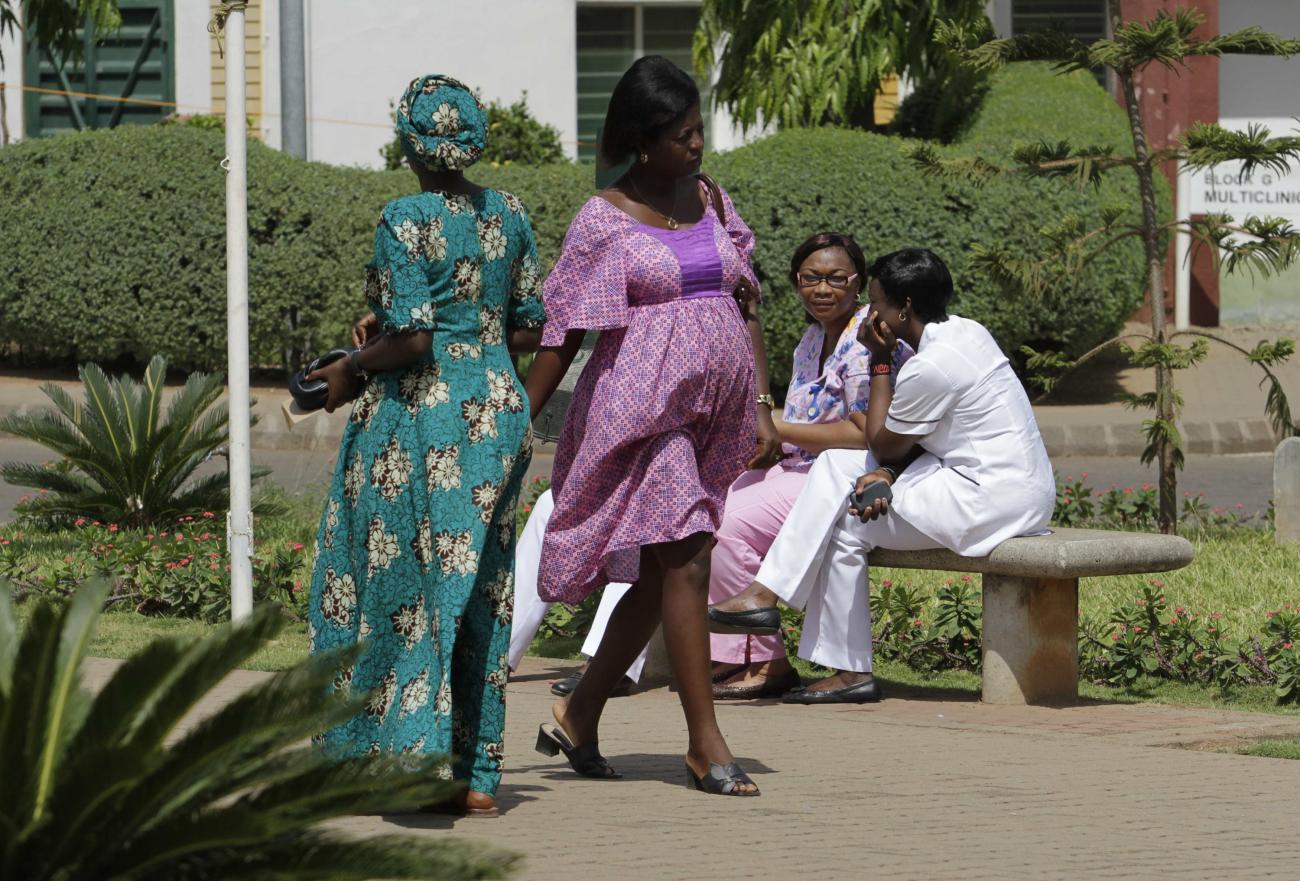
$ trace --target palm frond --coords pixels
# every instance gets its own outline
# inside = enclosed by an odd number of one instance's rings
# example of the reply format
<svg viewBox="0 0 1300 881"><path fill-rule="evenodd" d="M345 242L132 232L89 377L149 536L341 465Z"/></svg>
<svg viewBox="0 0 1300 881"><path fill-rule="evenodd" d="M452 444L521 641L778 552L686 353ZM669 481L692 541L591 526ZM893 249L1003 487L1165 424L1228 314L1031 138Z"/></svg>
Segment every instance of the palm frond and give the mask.
<svg viewBox="0 0 1300 881"><path fill-rule="evenodd" d="M51 410L41 410L28 413L11 414L0 420L0 433L17 437L43 445L64 456L84 456L89 447L78 429L61 415Z"/></svg>
<svg viewBox="0 0 1300 881"><path fill-rule="evenodd" d="M1200 170L1222 163L1235 161L1240 162L1242 174L1249 174L1257 168L1264 167L1282 176L1287 173L1291 163L1300 160L1300 137L1273 137L1269 128L1260 124L1251 123L1245 131L1231 131L1216 123L1197 122L1190 126L1180 138L1185 154L1184 161L1191 170Z"/></svg>
<svg viewBox="0 0 1300 881"><path fill-rule="evenodd" d="M224 440L228 419L226 407L218 402L223 388L220 378L202 373L193 373L172 397L163 416L165 360L156 356L150 363L141 382L125 375L111 380L96 364L86 364L80 369L85 403L76 402L65 390L49 384L45 390L54 408L0 419L0 430L43 444L63 458L57 475L28 466L13 466L6 471L15 479L51 493L24 506L24 515L50 520L82 515L135 526L159 525L178 516L216 507L225 497L208 478L191 485L195 470Z"/></svg>
<svg viewBox="0 0 1300 881"><path fill-rule="evenodd" d="M238 625L226 624L217 629L214 636L191 646L174 665L167 679L155 689L138 700L139 708L124 737L126 741L146 746L159 745L203 694L215 686L227 671L235 669L255 653L259 646L279 633L285 623L276 608L263 607L255 610L250 618Z"/></svg>
<svg viewBox="0 0 1300 881"><path fill-rule="evenodd" d="M386 755L339 762L303 743L305 738L356 714L369 696L326 697L339 664L350 664L363 647L354 645L333 655L318 655L244 692L169 745L179 715L187 713L279 627L274 610L257 610L250 625L221 629L193 647L162 641L123 664L92 702L80 691L79 668L90 627L104 599L103 589L81 589L60 614L44 602L36 606L16 639L12 604L0 596L0 792L0 877L39 881L117 877L134 881L219 881L390 878L499 878L514 858L456 842L391 837L356 840L319 828L320 822L359 811L391 812L448 794L460 785L441 781L448 759L434 755Z"/></svg>
<svg viewBox="0 0 1300 881"><path fill-rule="evenodd" d="M1255 26L1251 26L1229 34L1218 35L1199 42L1193 42L1189 48L1187 55L1220 56L1227 54L1242 55L1262 55L1276 57L1288 57L1300 53L1300 39L1286 39Z"/></svg>
<svg viewBox="0 0 1300 881"><path fill-rule="evenodd" d="M902 149L904 158L916 165L918 169L931 176L950 179L963 179L978 184L995 177L1011 173L1013 169L1005 168L991 163L981 158L943 159L933 145L923 143Z"/></svg>
<svg viewBox="0 0 1300 881"><path fill-rule="evenodd" d="M1132 166L1134 160L1115 153L1112 146L1090 146L1082 148L1075 148L1065 141L1052 142L1040 141L1036 143L1022 145L1013 150L1013 158L1023 170L1033 176L1055 178L1064 177L1073 179L1079 187L1089 185L1099 189L1105 172L1118 167Z"/></svg>
<svg viewBox="0 0 1300 881"><path fill-rule="evenodd" d="M47 490L51 492L75 495L93 492L98 486L83 476L43 465L27 463L7 463L0 467L0 475L7 483L16 486Z"/></svg>
<svg viewBox="0 0 1300 881"><path fill-rule="evenodd" d="M942 40L942 45L969 66L977 70L992 71L1013 62L1026 61L1042 61L1051 63L1064 72L1089 67L1089 45L1058 28L1022 33L1006 38L981 40L979 32L969 27L963 28L948 24L940 31L936 31L936 39Z"/></svg>
<svg viewBox="0 0 1300 881"><path fill-rule="evenodd" d="M1300 428L1293 420L1288 396L1273 368L1288 361L1296 352L1296 343L1289 339L1280 339L1273 342L1261 341L1253 349L1249 350L1221 336L1204 331L1179 331L1174 336L1191 336L1199 338L1204 343L1215 342L1236 351L1260 368L1264 375L1259 384L1266 392L1265 412L1274 433L1280 437L1300 434Z"/></svg>
<svg viewBox="0 0 1300 881"><path fill-rule="evenodd" d="M87 699L80 687L79 667L89 642L92 626L108 592L108 585L96 582L79 589L72 602L56 613L46 602L36 606L17 649L11 693L0 722L0 787L6 794L6 807L0 807L0 817L7 817L17 828L42 821L57 765L73 725L79 724Z"/></svg>
<svg viewBox="0 0 1300 881"><path fill-rule="evenodd" d="M0 588L0 707L5 703L12 687L12 677L18 641L17 636L17 620L9 589L5 586ZM3 718L4 712L0 708L0 718Z"/></svg>
<svg viewBox="0 0 1300 881"><path fill-rule="evenodd" d="M116 398L110 380L98 365L91 363L82 366L79 372L87 394L86 418L85 425L94 427L107 445L106 449L111 449L116 460L124 463L129 461L129 442L125 421L114 404Z"/></svg>

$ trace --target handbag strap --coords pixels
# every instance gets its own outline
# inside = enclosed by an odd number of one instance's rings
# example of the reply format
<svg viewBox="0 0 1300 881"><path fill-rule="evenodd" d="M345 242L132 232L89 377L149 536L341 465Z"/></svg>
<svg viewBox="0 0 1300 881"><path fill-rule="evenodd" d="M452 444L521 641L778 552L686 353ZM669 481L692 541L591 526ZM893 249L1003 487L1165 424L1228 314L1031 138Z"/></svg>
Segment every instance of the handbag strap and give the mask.
<svg viewBox="0 0 1300 881"><path fill-rule="evenodd" d="M720 188L712 178L703 173L699 173L697 177L705 186L708 189L715 213L721 224L725 227L727 221L725 207Z"/></svg>

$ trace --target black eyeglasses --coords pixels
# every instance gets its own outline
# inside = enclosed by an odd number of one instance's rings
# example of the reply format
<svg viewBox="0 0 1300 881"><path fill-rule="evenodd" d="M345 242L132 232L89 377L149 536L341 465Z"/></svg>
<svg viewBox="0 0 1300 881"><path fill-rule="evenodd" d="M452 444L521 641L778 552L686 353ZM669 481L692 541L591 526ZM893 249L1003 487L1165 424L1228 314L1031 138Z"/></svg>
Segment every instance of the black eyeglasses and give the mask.
<svg viewBox="0 0 1300 881"><path fill-rule="evenodd" d="M823 282L835 289L844 289L859 277L857 273L846 276L818 275L817 274L799 272L796 277L797 283L801 288L812 288Z"/></svg>

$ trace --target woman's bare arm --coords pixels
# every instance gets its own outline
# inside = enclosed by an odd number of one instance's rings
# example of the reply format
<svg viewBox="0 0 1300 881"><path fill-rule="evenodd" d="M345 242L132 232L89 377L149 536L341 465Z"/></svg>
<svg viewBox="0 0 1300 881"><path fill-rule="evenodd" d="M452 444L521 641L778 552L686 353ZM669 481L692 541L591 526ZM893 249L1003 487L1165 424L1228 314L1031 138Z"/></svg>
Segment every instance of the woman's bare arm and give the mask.
<svg viewBox="0 0 1300 881"><path fill-rule="evenodd" d="M534 420L549 400L575 358L582 344L586 331L582 329L572 329L566 333L563 343L558 347L540 347L525 378L525 388L530 404L530 418Z"/></svg>

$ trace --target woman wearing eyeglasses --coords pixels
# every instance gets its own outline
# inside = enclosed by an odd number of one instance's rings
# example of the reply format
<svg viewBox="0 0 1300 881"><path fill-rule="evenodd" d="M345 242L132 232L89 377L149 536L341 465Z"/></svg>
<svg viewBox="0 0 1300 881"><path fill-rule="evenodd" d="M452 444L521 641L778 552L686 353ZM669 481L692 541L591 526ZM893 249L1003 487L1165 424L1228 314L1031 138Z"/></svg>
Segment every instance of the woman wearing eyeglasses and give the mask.
<svg viewBox="0 0 1300 881"><path fill-rule="evenodd" d="M870 309L858 301L867 269L863 251L849 235L825 231L809 238L793 252L790 275L811 322L795 351L792 375L782 415L773 418L786 457L770 468L747 471L731 486L711 560L710 603L718 603L741 592L753 582L762 562L807 479L809 470L820 452L830 449L865 449L865 432L872 358L856 336ZM715 666L714 699L750 699L780 696L800 685L800 679L788 660L780 634L720 633L715 623L710 652ZM902 364L912 352L901 345L893 356L896 367Z"/></svg>

